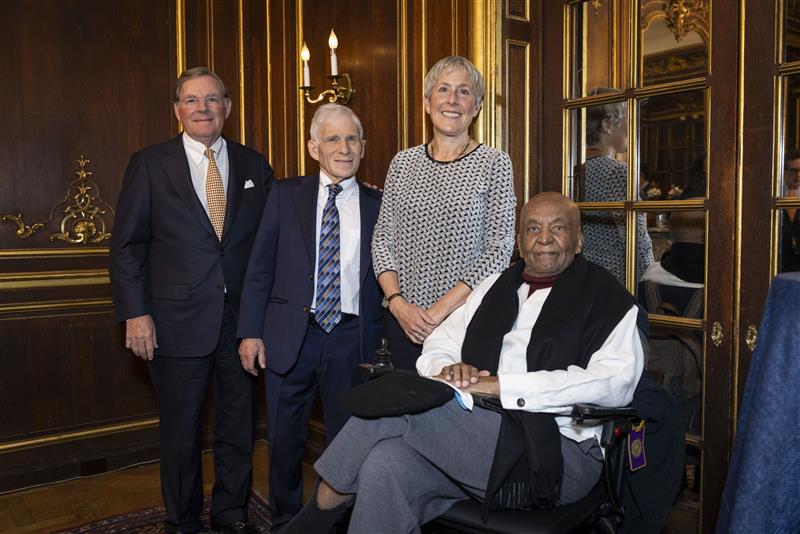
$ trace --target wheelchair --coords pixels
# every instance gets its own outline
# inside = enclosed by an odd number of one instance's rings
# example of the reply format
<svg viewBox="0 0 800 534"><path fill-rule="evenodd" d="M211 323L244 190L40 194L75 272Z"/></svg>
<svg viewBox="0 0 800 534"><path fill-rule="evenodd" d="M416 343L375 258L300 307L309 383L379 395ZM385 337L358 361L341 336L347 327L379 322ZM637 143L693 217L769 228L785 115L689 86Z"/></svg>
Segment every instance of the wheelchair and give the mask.
<svg viewBox="0 0 800 534"><path fill-rule="evenodd" d="M444 514L423 527L424 534L450 534L454 532L470 534L563 534L574 532L612 534L633 532L637 533L659 533L666 524L674 502L679 492L685 455L684 436L685 432L680 415L680 407L675 397L654 381L648 372L644 371L638 383L632 404L626 407L610 408L589 404L576 404L570 416L579 424L602 425L601 444L605 451L602 475L589 494L574 503L549 509L525 510L509 510L490 512L485 523L482 518L483 504L471 498L459 501ZM648 465L632 474L629 468L628 437L633 426L642 420L646 422L645 434L656 440L644 438ZM377 352L374 362L360 365L364 378L372 379L392 371L391 355L385 343ZM639 313L645 327L645 339L648 332L646 315Z"/></svg>
<svg viewBox="0 0 800 534"><path fill-rule="evenodd" d="M602 424L601 444L606 450L601 478L587 496L572 504L541 510L512 510L489 512L486 524L482 520L482 503L470 499L457 502L450 510L435 520L437 526L431 531L436 534L449 534L454 531L470 534L486 533L507 534L563 534L571 532L584 532L610 534L625 533L659 533L665 526L679 492L685 456L684 429L678 402L669 392L658 385L645 370L639 381L630 407L608 408L585 404L573 406L572 417L576 422L594 425ZM644 446L646 465L632 472L629 463L628 436L633 426L643 420L645 424Z"/></svg>
<svg viewBox="0 0 800 534"><path fill-rule="evenodd" d="M632 427L640 419L633 407L613 408L603 408L585 403L573 406L572 417L577 423L603 424L601 443L606 452L602 476L590 493L575 503L545 510L508 510L489 513L487 523L482 522L482 503L471 499L459 501L442 516L436 519L430 530L438 534L455 531L470 534L482 534L486 533L509 534L529 533L533 534L556 533L561 534L578 530L595 531L611 534L617 532L624 516L624 508L620 500L624 469L627 469L627 438Z"/></svg>

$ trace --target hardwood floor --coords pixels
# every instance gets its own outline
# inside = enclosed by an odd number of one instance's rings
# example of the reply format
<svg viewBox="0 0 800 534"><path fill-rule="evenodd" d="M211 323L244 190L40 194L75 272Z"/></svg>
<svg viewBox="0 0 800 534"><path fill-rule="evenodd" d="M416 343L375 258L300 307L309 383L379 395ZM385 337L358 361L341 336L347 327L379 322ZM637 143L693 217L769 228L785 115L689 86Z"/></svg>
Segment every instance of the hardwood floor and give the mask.
<svg viewBox="0 0 800 534"><path fill-rule="evenodd" d="M118 471L0 495L0 533L47 533L84 524L110 516L161 505L161 498L159 482L159 464L155 462ZM256 445L254 464L254 490L263 497L267 496L268 478L268 445L260 440ZM213 461L211 452L203 454L204 492L209 494L213 485ZM311 465L304 461L304 478L307 494L314 475Z"/></svg>
<svg viewBox="0 0 800 534"><path fill-rule="evenodd" d="M0 534L12 533L47 533L81 525L107 517L162 505L159 482L159 464L155 462L113 472L0 495ZM266 497L268 492L268 445L262 440L256 443L254 463L254 489L261 497ZM664 532L671 534L688 534L696 532L697 517L696 513L691 513L676 507ZM213 466L211 452L203 454L204 490L208 495L213 485ZM308 494L315 475L309 462L304 461L304 499Z"/></svg>

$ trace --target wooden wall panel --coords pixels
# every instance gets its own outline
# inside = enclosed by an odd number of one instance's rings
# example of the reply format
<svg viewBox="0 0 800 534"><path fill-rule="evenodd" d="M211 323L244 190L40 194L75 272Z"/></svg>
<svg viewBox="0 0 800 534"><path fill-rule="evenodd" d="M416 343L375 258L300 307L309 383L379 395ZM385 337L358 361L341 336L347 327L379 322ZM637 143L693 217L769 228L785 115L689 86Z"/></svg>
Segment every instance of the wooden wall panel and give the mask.
<svg viewBox="0 0 800 534"><path fill-rule="evenodd" d="M243 85L240 80L240 72L244 72L244 59L240 51L244 51L246 38L244 33L245 25L245 17L249 12L250 2L222 0L185 0L185 17L186 69L204 65L216 72L226 84L232 101L232 109L224 128L224 135L235 141L247 144L246 133L248 102L241 98Z"/></svg>
<svg viewBox="0 0 800 534"><path fill-rule="evenodd" d="M541 94L539 83L540 18L529 0L514 2L504 1L501 8L502 48L502 69L499 74L502 90L502 100L498 105L502 106L502 148L508 152L513 163L518 215L526 200L540 191L540 179L537 170L539 157L536 149L539 145Z"/></svg>
<svg viewBox="0 0 800 534"><path fill-rule="evenodd" d="M122 351L123 329L115 323L108 309L86 312L50 313L37 317L0 319L0 336L4 341L4 371L0 377L0 383L3 423L0 429L0 441L14 439L48 430L83 427L133 416L149 417L155 415L146 365ZM20 330L33 334L24 337L17 334Z"/></svg>
<svg viewBox="0 0 800 534"><path fill-rule="evenodd" d="M155 0L122 3L99 0L14 0L3 3L4 32L0 33L0 75L4 81L0 89L4 133L0 149L0 213L21 214L26 224L47 221L53 210L53 220L25 240L16 235L14 223L0 224L0 405L0 491L116 465L119 458L150 459L157 453L153 421L155 404L144 363L136 361L123 347L121 327L112 320L107 270L107 241L89 245L52 241L49 236L58 231L64 212L54 208L60 201L74 202L68 189L79 167L75 160L82 154L92 161L85 167L96 186L92 191L110 206L103 217L109 231L123 172L131 152L174 135L176 126L171 107L171 93L176 71L175 3ZM107 428L143 420L123 434L107 435Z"/></svg>
<svg viewBox="0 0 800 534"><path fill-rule="evenodd" d="M430 68L441 58L456 54L467 55L469 34L468 2L461 0L442 1L432 0L416 0L409 3L408 19L410 28L409 73L410 86L408 92L408 122L411 135L410 147L430 140L432 136L430 121L423 109L424 78Z"/></svg>
<svg viewBox="0 0 800 534"><path fill-rule="evenodd" d="M562 191L563 155L564 148L563 133L563 80L564 30L563 26L564 6L561 2L539 2L541 41L540 49L541 65L540 82L538 86L541 93L540 100L540 122L542 126L541 135L536 138L538 161L536 166L539 178L538 191Z"/></svg>
<svg viewBox="0 0 800 534"><path fill-rule="evenodd" d="M184 21L185 33L184 37L185 61L184 67L188 69L199 66L203 66L216 70L213 30L213 18L214 14L213 5L213 0L184 0Z"/></svg>
<svg viewBox="0 0 800 534"><path fill-rule="evenodd" d="M261 76L262 86L252 88L260 93L259 98L263 104L259 119L264 121L257 126L263 142L267 143L264 151L273 167L276 176L281 177L295 176L299 174L299 154L297 130L297 116L299 112L299 96L297 70L299 58L299 49L297 45L297 3L293 0L269 0L266 4L265 14L266 20L265 26L259 28L257 22L253 32L264 32L263 36L254 38L263 41L262 57L254 56L252 60L254 65L262 60L266 62L266 80Z"/></svg>
<svg viewBox="0 0 800 534"><path fill-rule="evenodd" d="M244 70L241 74L244 82L245 110L245 136L246 144L271 159L270 140L268 133L270 129L270 105L268 85L269 80L268 41L267 37L268 19L267 2L249 2L244 4L244 12L243 29L244 41L242 45Z"/></svg>
<svg viewBox="0 0 800 534"><path fill-rule="evenodd" d="M528 185L531 179L530 172L530 155L531 147L530 142L532 130L530 107L533 96L530 84L530 60L531 44L528 42L510 39L505 39L505 73L506 87L504 92L507 96L505 121L506 129L504 136L506 149L512 160L514 171L514 183L517 194L517 214L528 197Z"/></svg>

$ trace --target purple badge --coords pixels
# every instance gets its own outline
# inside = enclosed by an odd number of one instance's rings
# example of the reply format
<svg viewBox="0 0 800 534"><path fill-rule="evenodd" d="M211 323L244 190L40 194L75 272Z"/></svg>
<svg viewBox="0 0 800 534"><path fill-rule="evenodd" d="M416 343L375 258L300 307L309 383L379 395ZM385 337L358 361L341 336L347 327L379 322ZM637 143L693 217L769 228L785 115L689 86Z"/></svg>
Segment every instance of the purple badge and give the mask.
<svg viewBox="0 0 800 534"><path fill-rule="evenodd" d="M643 419L640 424L632 428L628 436L628 448L629 466L631 471L636 471L646 466L646 459L644 446L645 428L645 422Z"/></svg>

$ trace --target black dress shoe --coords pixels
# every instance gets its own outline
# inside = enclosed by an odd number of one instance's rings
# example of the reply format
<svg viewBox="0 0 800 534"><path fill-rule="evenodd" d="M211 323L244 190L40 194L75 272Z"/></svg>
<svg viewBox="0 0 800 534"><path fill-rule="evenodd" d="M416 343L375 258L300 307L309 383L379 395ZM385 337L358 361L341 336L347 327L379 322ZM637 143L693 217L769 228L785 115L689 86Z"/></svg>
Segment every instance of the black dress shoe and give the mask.
<svg viewBox="0 0 800 534"><path fill-rule="evenodd" d="M222 525L212 522L211 527L211 532L215 534L258 534L258 529L250 521L239 521L229 524Z"/></svg>

